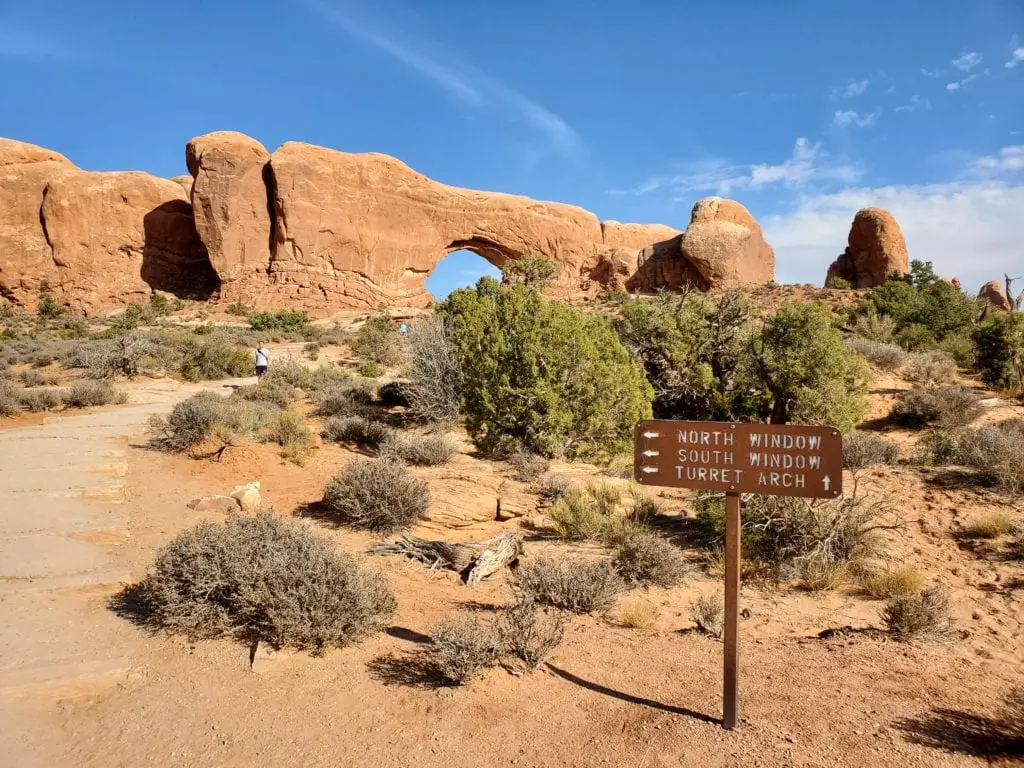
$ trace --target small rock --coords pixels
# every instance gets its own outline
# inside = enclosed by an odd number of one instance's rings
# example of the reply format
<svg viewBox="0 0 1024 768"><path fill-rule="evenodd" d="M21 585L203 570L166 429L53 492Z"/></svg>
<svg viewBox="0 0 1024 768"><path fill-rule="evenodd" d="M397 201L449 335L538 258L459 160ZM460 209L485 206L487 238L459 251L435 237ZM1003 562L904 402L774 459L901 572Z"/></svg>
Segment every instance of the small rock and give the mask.
<svg viewBox="0 0 1024 768"><path fill-rule="evenodd" d="M748 619L754 617L754 613L750 608L745 608L740 612L741 618Z"/></svg>
<svg viewBox="0 0 1024 768"><path fill-rule="evenodd" d="M261 511L262 505L260 490L260 481L255 481L235 488L230 494L231 498L235 499L242 511L251 514Z"/></svg>
<svg viewBox="0 0 1024 768"><path fill-rule="evenodd" d="M188 508L200 512L226 514L239 511L239 501L235 498L228 496L217 495L194 499L187 503Z"/></svg>

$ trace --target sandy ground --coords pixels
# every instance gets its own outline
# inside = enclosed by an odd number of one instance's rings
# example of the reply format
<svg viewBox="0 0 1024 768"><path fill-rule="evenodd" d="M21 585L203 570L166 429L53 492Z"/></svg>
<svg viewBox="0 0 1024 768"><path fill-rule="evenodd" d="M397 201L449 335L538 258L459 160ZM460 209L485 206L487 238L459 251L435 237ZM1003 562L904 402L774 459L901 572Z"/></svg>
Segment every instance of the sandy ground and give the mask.
<svg viewBox="0 0 1024 768"><path fill-rule="evenodd" d="M964 766L1014 761L985 731L1008 687L1024 681L1024 568L995 549L966 548L953 534L976 515L1021 504L982 488L947 486L940 473L905 466L867 471L858 480L870 494L896 504L908 528L890 543L894 558L914 564L951 591L959 637L951 643L912 645L892 641L878 633L880 605L851 587L813 595L784 586L746 585L742 597L742 728L729 733L720 727L721 644L693 631L688 606L698 594L721 590L721 583L700 573L678 589L634 591L626 599L651 601L660 616L651 630L626 629L607 617L577 617L546 667L523 677L496 668L466 688L437 688L414 662L432 626L458 608L491 611L509 598L503 574L473 589L411 561L373 558L371 564L389 573L399 606L388 632L321 658L282 652L249 668L248 649L227 641L197 642L147 633L111 612L106 603L122 583L142 577L156 549L182 529L210 516L187 509L188 500L259 478L268 507L290 516L321 497L324 481L352 455L338 446L323 446L303 468L283 462L267 445L231 449L220 463L154 453L146 445L142 428L149 413L163 411L193 388L168 381L136 384L128 406L0 431L0 526L4 655L0 659L0 763L15 766L454 766L501 765L536 766ZM521 523L493 521L496 495L522 506L536 503L502 466L462 455L449 467L419 470L444 508L414 533L451 539L477 539ZM363 552L375 539L312 517L307 522L351 552ZM872 398L880 415L899 384L881 381ZM527 556L567 545L527 539ZM667 491L661 500L670 513L683 507L682 496ZM1017 406L997 406L984 420L1021 414ZM820 631L845 627L852 630L821 640ZM905 433L892 436L910 449Z"/></svg>

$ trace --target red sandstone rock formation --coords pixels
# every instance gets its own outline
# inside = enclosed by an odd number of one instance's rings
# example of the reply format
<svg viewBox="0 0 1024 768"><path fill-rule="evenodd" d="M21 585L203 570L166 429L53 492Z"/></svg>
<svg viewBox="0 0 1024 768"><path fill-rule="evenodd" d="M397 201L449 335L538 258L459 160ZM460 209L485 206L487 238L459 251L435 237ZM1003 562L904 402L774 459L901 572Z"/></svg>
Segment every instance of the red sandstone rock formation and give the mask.
<svg viewBox="0 0 1024 768"><path fill-rule="evenodd" d="M1012 307L1004 291L1003 283L998 280L992 280L983 285L978 294L978 298L986 301L994 307L1001 310L1010 311Z"/></svg>
<svg viewBox="0 0 1024 768"><path fill-rule="evenodd" d="M699 200L693 207L689 227L678 236L654 244L641 251L639 269L630 281L630 289L645 291L663 288L676 289L686 286L694 286L704 290L729 285L753 286L774 280L775 253L765 239L758 223L745 207L736 201L714 197Z"/></svg>
<svg viewBox="0 0 1024 768"><path fill-rule="evenodd" d="M848 247L829 267L826 277L826 285L834 278L841 278L849 282L852 288L866 288L880 285L893 276L904 276L909 274L909 262L906 244L899 226L893 217L886 210L875 208L865 208L856 213L848 238Z"/></svg>
<svg viewBox="0 0 1024 768"><path fill-rule="evenodd" d="M194 138L185 149L190 176L163 180L141 173L86 173L49 150L4 139L0 146L0 232L0 294L31 307L44 278L73 309L88 313L113 309L157 291L243 301L259 308L298 306L323 311L339 308L376 309L380 304L413 306L429 300L423 280L450 250L471 249L496 265L531 254L554 260L563 268L551 294L570 298L628 285L641 290L763 283L774 277L774 256L754 218L738 203L712 198L695 205L690 227L684 234L666 226L600 222L594 214L575 206L452 187L431 180L388 155L346 153L299 143L286 143L270 156L258 142L239 133L220 132Z"/></svg>

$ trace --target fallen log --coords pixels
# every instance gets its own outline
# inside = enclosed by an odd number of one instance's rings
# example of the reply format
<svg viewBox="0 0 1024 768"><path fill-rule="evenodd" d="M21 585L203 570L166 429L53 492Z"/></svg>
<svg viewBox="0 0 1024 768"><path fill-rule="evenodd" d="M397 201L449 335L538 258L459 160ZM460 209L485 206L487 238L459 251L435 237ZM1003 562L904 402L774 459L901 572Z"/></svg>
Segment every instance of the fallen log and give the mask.
<svg viewBox="0 0 1024 768"><path fill-rule="evenodd" d="M378 544L369 550L370 554L386 556L406 556L420 561L429 566L431 570L443 569L458 572L467 586L473 586L505 566L514 563L522 552L522 536L508 532L504 532L483 542L452 543L443 541L421 539L403 535L391 542Z"/></svg>

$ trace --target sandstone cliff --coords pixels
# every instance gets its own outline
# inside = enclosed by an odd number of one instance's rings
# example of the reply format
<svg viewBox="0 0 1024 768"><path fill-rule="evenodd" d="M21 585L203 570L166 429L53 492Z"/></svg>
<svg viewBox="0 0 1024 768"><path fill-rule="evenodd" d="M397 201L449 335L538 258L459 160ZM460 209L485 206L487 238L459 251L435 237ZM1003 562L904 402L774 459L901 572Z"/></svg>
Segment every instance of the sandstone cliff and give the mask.
<svg viewBox="0 0 1024 768"><path fill-rule="evenodd" d="M740 203L712 197L696 204L686 233L666 226L599 221L594 214L576 206L448 186L423 176L395 158L376 153L353 154L291 141L272 153L244 134L222 131L191 139L184 152L190 176L161 179L142 173L89 173L48 149L0 139L0 295L31 308L44 280L62 302L85 314L107 311L160 290L199 299L241 301L258 308L302 307L319 313L341 308L375 309L381 305L421 306L430 300L423 281L437 263L451 250L470 249L497 265L529 254L550 259L563 266L553 293L567 298L591 296L607 288L647 290L760 284L774 278L774 255L755 220Z"/></svg>

